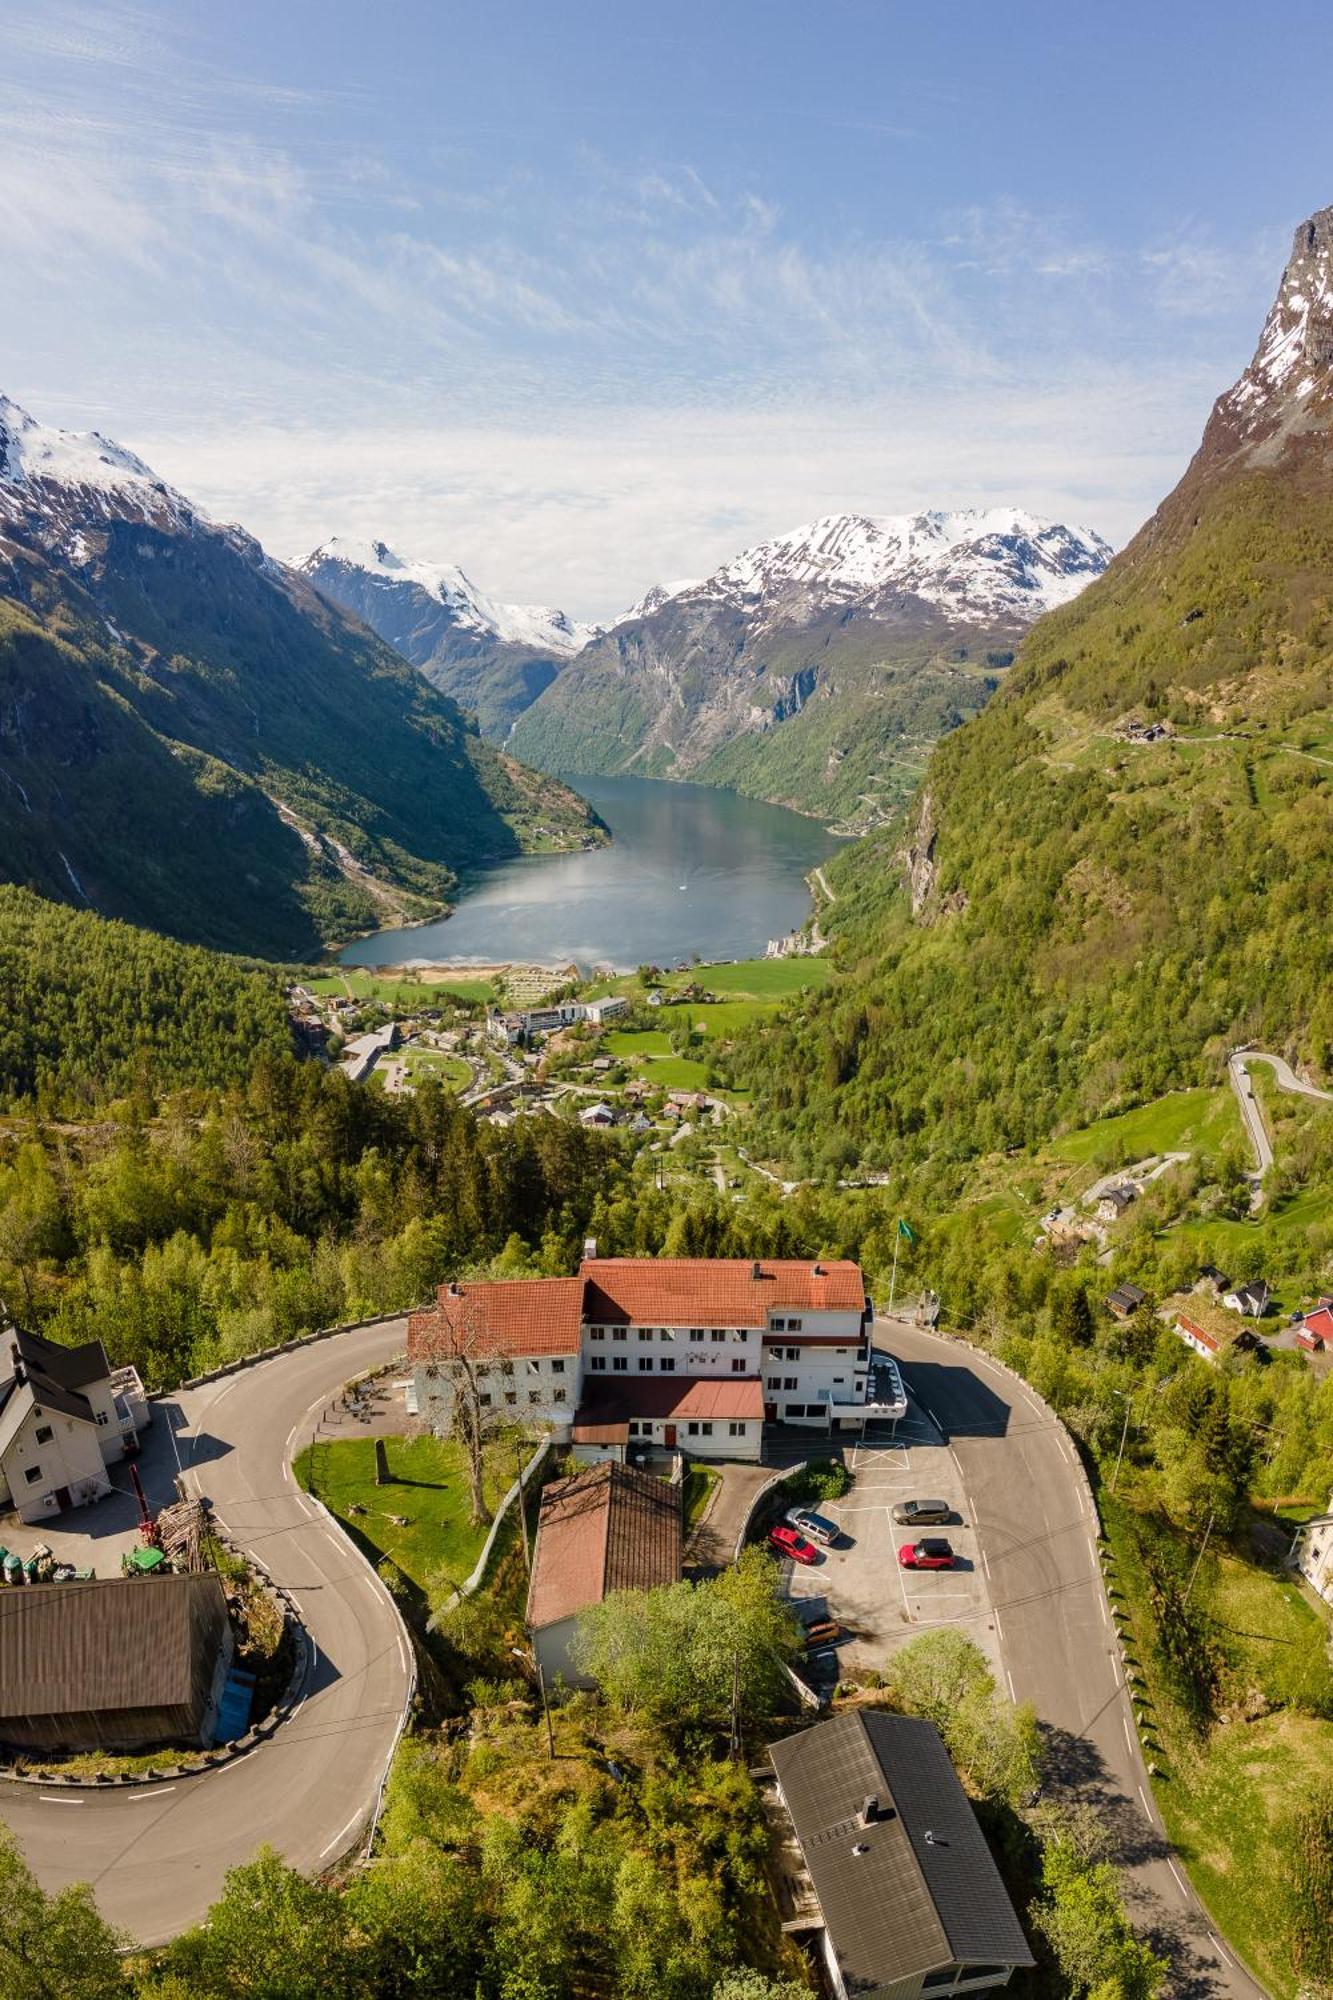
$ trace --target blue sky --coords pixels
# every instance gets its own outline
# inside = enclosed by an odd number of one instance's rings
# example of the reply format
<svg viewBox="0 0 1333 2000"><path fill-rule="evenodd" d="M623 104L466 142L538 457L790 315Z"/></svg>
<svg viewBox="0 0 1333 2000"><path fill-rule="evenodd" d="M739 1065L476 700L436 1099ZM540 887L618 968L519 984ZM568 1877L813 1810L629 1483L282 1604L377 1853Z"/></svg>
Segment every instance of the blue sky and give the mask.
<svg viewBox="0 0 1333 2000"><path fill-rule="evenodd" d="M411 554L460 562L490 592L606 616L656 581L702 573L746 543L825 512L1018 502L1126 538L1183 468L1212 400L1248 360L1296 221L1333 198L1329 8L1296 1L1264 15L1233 0L1078 5L735 0L683 4L292 0L124 5L0 0L0 387L45 420L98 427L130 444L220 517L239 519L286 557L332 533L381 534Z"/></svg>

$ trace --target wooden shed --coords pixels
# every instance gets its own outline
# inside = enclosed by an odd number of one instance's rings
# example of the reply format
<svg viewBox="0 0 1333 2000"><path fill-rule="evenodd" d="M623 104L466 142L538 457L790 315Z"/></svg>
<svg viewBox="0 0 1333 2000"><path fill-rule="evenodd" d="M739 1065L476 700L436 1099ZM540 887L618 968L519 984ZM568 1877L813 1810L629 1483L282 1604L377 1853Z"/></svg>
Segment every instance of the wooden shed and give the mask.
<svg viewBox="0 0 1333 2000"><path fill-rule="evenodd" d="M108 1580L11 1587L0 1592L0 1742L12 1750L140 1749L170 1743L205 1744L210 1741L217 1701L231 1656L232 1642L224 1591L215 1574L170 1575L131 1580Z"/></svg>

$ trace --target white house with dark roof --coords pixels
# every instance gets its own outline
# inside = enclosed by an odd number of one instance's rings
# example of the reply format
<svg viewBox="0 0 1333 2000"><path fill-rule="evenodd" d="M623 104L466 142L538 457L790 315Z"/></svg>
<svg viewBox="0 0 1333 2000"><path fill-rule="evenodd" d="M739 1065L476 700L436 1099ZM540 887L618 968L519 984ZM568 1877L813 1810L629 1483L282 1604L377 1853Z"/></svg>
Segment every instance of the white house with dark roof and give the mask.
<svg viewBox="0 0 1333 2000"><path fill-rule="evenodd" d="M1291 1566L1299 1571L1314 1590L1329 1603L1333 1605L1333 1496L1330 1496L1329 1512L1304 1524L1297 1530L1288 1560Z"/></svg>
<svg viewBox="0 0 1333 2000"><path fill-rule="evenodd" d="M458 1355L470 1352L486 1363L484 1395L521 1418L552 1424L587 1456L624 1457L638 1442L714 1457L758 1458L764 1422L782 1422L828 1435L862 1432L867 1418L883 1413L871 1399L871 1307L859 1266L849 1260L619 1259L588 1254L576 1278L467 1283L441 1287L435 1307L409 1318L410 1407L430 1421L447 1421Z"/></svg>
<svg viewBox="0 0 1333 2000"><path fill-rule="evenodd" d="M112 1488L106 1467L137 1447L138 1433L149 1417L141 1383L133 1368L112 1369L100 1340L67 1347L9 1326L0 1331L0 1509L12 1507L23 1522L32 1523L99 1498Z"/></svg>

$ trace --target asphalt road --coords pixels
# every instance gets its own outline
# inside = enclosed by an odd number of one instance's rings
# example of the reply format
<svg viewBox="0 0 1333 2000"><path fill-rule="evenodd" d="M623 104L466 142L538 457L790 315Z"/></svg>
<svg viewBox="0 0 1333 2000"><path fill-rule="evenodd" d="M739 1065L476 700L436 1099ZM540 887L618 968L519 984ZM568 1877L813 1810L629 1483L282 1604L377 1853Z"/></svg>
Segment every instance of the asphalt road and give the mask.
<svg viewBox="0 0 1333 2000"><path fill-rule="evenodd" d="M268 1841L296 1866L311 1874L348 1851L367 1829L399 1729L410 1686L411 1650L399 1613L371 1568L332 1522L296 1487L288 1461L306 1441L328 1397L356 1373L389 1362L405 1348L405 1320L397 1319L297 1349L158 1405L159 1418L170 1418L190 1488L209 1497L224 1528L292 1592L315 1647L302 1704L271 1738L235 1761L190 1778L112 1793L66 1793L14 1784L0 1784L0 1812L46 1889L89 1880L103 1914L142 1945L158 1944L202 1917L221 1889L224 1873Z"/></svg>
<svg viewBox="0 0 1333 2000"><path fill-rule="evenodd" d="M1255 1050L1247 1050L1232 1055L1228 1062L1229 1077L1238 1102L1244 1124L1256 1155L1258 1176L1265 1175L1273 1163L1273 1149L1261 1107L1255 1095L1248 1065L1257 1062L1265 1064L1272 1070L1278 1088L1282 1091L1332 1103L1333 1094L1308 1083L1299 1077L1284 1058L1272 1053Z"/></svg>
<svg viewBox="0 0 1333 2000"><path fill-rule="evenodd" d="M967 1347L897 1321L880 1320L875 1342L896 1356L918 1407L936 1422L956 1460L985 1567L1008 1686L1015 1700L1033 1704L1048 1739L1050 1794L1081 1797L1094 1805L1112 1833L1134 1922L1172 1959L1171 1995L1256 2000L1264 1993L1222 1943L1169 1846L1148 1786L1096 1554L1096 1525L1071 1445L1053 1415L1014 1378Z"/></svg>

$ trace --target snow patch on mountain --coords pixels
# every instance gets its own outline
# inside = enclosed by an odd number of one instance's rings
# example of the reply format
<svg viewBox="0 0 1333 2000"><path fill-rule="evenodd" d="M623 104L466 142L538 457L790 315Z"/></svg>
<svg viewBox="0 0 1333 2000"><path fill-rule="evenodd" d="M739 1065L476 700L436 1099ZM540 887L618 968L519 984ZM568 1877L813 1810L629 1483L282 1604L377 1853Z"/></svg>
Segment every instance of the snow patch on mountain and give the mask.
<svg viewBox="0 0 1333 2000"><path fill-rule="evenodd" d="M827 516L746 550L701 582L655 588L625 618L647 617L667 604L693 601L731 604L762 620L812 617L848 605L872 614L897 598L915 597L950 614L979 620L1010 617L1028 621L1071 599L1108 565L1113 550L1092 530L1047 520L1014 507L879 517L849 514Z"/></svg>
<svg viewBox="0 0 1333 2000"><path fill-rule="evenodd" d="M1219 400L1218 413L1235 424L1244 439L1272 428L1294 404L1303 404L1319 389L1326 394L1333 385L1333 208L1324 208L1299 226L1273 305L1265 322L1254 357L1236 385Z"/></svg>
<svg viewBox="0 0 1333 2000"><path fill-rule="evenodd" d="M8 397L0 395L0 503L10 511L32 507L57 514L75 507L86 514L183 523L204 518L201 511L164 482L135 454L96 432L77 432L41 424ZM74 553L74 560L87 560L82 544Z"/></svg>
<svg viewBox="0 0 1333 2000"><path fill-rule="evenodd" d="M359 571L387 586L414 586L445 607L459 627L476 634L562 656L574 654L602 629L575 621L559 608L503 603L481 592L457 565L403 558L382 541L336 536L326 541L297 566L304 574L315 576L323 565L336 564Z"/></svg>

